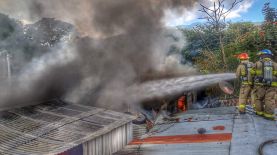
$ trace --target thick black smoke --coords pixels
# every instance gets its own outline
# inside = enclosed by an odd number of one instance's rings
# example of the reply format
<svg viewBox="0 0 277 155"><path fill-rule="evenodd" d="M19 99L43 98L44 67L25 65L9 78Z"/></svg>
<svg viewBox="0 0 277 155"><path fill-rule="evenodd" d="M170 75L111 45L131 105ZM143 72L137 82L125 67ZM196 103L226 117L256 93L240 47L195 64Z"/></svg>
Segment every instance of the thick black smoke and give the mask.
<svg viewBox="0 0 277 155"><path fill-rule="evenodd" d="M66 43L62 42L56 45L46 54L32 60L29 65L25 66L22 72L15 77L15 82L12 82L12 89L6 94L2 104L5 109L7 105L17 105L21 106L25 103L29 103L36 102L53 98L64 98L76 102L104 106L110 108L121 108L120 104L133 101L128 101L128 93L125 92L126 88L142 80L145 76L154 75L159 75L166 72L170 72L173 76L191 72L191 68L184 66L178 68L178 63L174 64L177 68L168 67L166 60L170 46L177 40L165 38L166 34L164 30L162 20L165 9L175 9L181 13L183 9L187 9L193 6L195 0L85 0L81 1L73 0L57 0L40 1L26 0L22 8L18 7L19 11L25 15L27 20L35 19L39 19L43 17L54 18L72 23L77 29L81 36L88 35L88 37L75 37ZM8 8L16 8L15 2L22 3L15 0L0 1L2 8L5 4ZM13 13L9 10L5 12Z"/></svg>

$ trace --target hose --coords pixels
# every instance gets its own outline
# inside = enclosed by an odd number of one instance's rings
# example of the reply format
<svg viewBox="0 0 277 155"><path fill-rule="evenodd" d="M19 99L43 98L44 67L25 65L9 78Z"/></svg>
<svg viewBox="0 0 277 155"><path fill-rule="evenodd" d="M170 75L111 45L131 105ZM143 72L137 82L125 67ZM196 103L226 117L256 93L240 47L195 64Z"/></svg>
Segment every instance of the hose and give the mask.
<svg viewBox="0 0 277 155"><path fill-rule="evenodd" d="M263 148L267 145L277 143L277 139L270 139L272 140L268 140L260 144L259 147L258 151L259 155L264 155L263 150Z"/></svg>

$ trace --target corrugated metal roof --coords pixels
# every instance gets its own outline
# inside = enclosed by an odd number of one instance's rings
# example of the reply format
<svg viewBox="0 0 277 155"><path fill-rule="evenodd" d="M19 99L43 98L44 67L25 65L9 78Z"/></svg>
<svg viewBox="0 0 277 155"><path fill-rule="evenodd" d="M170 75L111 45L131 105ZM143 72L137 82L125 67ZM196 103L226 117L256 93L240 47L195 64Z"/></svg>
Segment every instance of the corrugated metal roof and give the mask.
<svg viewBox="0 0 277 155"><path fill-rule="evenodd" d="M0 111L0 154L19 154L23 155L36 154L57 154L92 139L104 134L118 127L130 122L133 118L132 116L104 109L81 105L69 104L59 100L53 100L34 106L32 106L5 111Z"/></svg>
<svg viewBox="0 0 277 155"><path fill-rule="evenodd" d="M205 155L257 155L258 148L261 143L269 139L277 138L277 129L276 122L267 120L264 119L255 115L248 114L242 115L238 114L234 107L222 107L218 108L195 110L191 110L185 113L178 114L175 121L165 121L162 119L158 119L157 123L153 129L141 140L142 144L138 145L129 145L123 150L114 155L125 155L129 154L146 155ZM202 140L210 136L204 136L206 135L220 135L222 134L231 134L232 138L228 141L208 141ZM264 151L267 155L276 155L277 149L277 145L266 146ZM191 139L189 139L176 143L171 141L171 139L165 139L169 136L176 136L175 140L181 137L186 138L186 134ZM206 131L205 135L199 136L197 129L205 127ZM166 143L154 141L151 145L151 139L162 139L164 136ZM197 140L191 138L192 137L200 138ZM143 140L148 141L144 143Z"/></svg>

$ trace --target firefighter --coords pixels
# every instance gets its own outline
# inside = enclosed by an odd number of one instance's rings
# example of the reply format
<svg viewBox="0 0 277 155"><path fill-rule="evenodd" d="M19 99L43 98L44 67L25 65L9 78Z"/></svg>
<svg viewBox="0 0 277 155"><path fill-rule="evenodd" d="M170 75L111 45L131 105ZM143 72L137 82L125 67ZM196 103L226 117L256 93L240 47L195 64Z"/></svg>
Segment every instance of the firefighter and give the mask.
<svg viewBox="0 0 277 155"><path fill-rule="evenodd" d="M274 110L277 106L276 107L277 95L276 96L277 88L277 63L276 63L272 60L273 56L272 52L268 49L264 49L258 53L260 60L255 63L253 68L250 73L254 76L254 87L252 95L252 99L254 103L256 114L265 117L265 118L274 120Z"/></svg>
<svg viewBox="0 0 277 155"><path fill-rule="evenodd" d="M249 57L247 53L242 53L237 56L240 60L240 63L236 71L236 75L239 79L241 83L239 99L238 108L240 113L243 114L245 113L246 106L248 99L250 96L253 84L253 79L250 72L252 68L254 65L253 63L249 61Z"/></svg>
<svg viewBox="0 0 277 155"><path fill-rule="evenodd" d="M177 106L180 111L185 112L186 110L186 96L184 95L185 96L181 96L178 100Z"/></svg>

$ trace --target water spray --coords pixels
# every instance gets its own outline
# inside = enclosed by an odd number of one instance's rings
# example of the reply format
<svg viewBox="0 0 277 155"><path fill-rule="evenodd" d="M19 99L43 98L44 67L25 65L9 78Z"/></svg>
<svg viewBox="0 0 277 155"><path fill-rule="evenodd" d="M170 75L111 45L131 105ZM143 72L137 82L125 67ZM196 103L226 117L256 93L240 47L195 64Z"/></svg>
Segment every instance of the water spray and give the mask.
<svg viewBox="0 0 277 155"><path fill-rule="evenodd" d="M140 85L137 85L131 88L128 92L134 92L136 93L131 93L132 97L137 100L147 100L155 98L162 98L166 96L180 94L186 91L189 91L197 89L215 84L222 82L220 81L225 81L232 80L236 78L234 73L224 73L220 74L198 75L194 76L184 77L154 81L147 82Z"/></svg>

